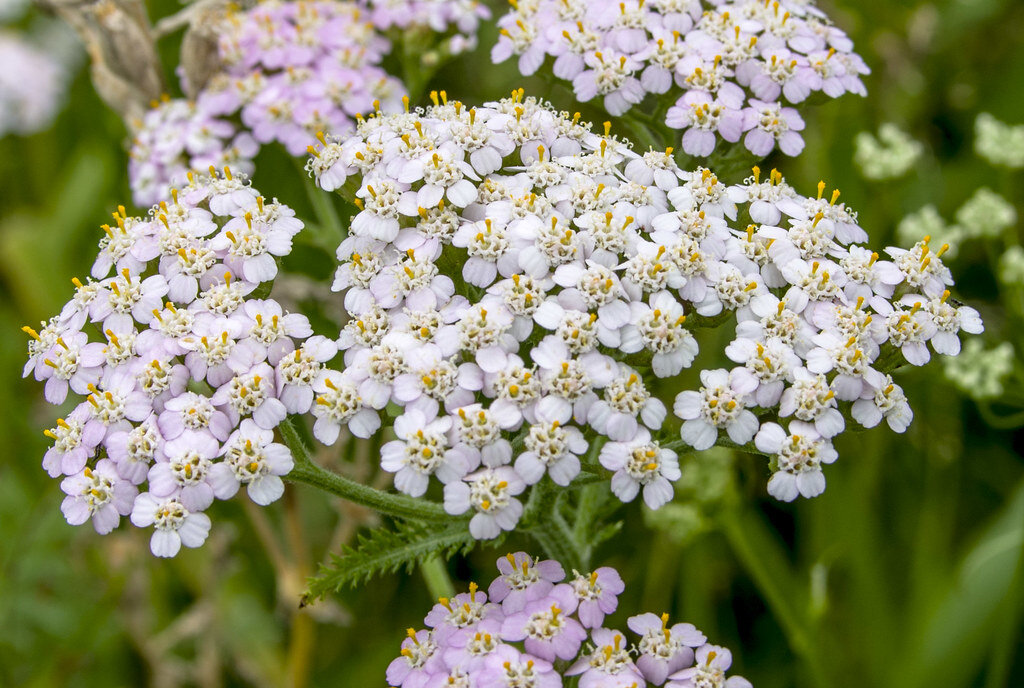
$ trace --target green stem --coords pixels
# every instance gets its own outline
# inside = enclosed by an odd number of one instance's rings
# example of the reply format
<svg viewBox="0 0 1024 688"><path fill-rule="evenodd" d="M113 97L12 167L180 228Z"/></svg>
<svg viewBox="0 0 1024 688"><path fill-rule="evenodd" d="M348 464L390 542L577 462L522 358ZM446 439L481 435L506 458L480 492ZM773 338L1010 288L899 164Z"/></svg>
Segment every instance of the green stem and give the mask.
<svg viewBox="0 0 1024 688"><path fill-rule="evenodd" d="M561 489L546 476L543 481L534 486L521 522L526 530L539 544L546 554L571 569L583 570L586 557L576 545L572 531L558 510L558 499Z"/></svg>
<svg viewBox="0 0 1024 688"><path fill-rule="evenodd" d="M751 510L740 507L723 510L720 515L721 528L735 554L757 587L782 629L792 650L801 657L810 676L810 685L819 686L835 685L826 675L818 651L814 644L810 619L802 610L808 607L806 597L799 594L801 587L775 538L763 521Z"/></svg>
<svg viewBox="0 0 1024 688"><path fill-rule="evenodd" d="M309 177L304 175L304 184L307 195L317 218L325 241L328 245L335 246L347 235L336 208L333 203L333 194L325 192L318 187Z"/></svg>
<svg viewBox="0 0 1024 688"><path fill-rule="evenodd" d="M604 504L609 493L609 487L602 480L602 484L589 484L580 491L577 508L571 534L572 540L576 548L580 553L583 565L589 569L594 547L591 543L593 535L601 524L595 522Z"/></svg>
<svg viewBox="0 0 1024 688"><path fill-rule="evenodd" d="M551 518L533 527L528 533L536 540L546 555L552 557L570 570L582 571L586 569L584 558L581 552L576 549L572 540L572 534L567 524L560 514L552 513Z"/></svg>
<svg viewBox="0 0 1024 688"><path fill-rule="evenodd" d="M443 597L448 598L454 597L455 589L445 563L439 556L435 555L423 561L421 565L421 572L432 599L436 600Z"/></svg>
<svg viewBox="0 0 1024 688"><path fill-rule="evenodd" d="M444 511L443 505L434 502L385 492L362 484L328 470L314 463L292 420L288 419L279 426L282 437L291 451L295 461L294 469L286 476L290 481L303 483L392 517L428 521L449 521L454 519Z"/></svg>

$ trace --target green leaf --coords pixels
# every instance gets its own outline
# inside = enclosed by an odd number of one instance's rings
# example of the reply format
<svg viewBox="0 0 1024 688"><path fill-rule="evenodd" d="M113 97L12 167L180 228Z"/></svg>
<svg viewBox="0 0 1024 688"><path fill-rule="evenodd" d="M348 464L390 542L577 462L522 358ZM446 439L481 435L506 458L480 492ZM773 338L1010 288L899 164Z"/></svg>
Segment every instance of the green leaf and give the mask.
<svg viewBox="0 0 1024 688"><path fill-rule="evenodd" d="M465 522L458 522L439 529L436 525L407 522L401 522L395 530L379 528L359 537L355 547L345 547L340 555L334 555L330 564L322 565L318 575L309 580L308 589L301 600L303 606L347 586L354 586L364 582L375 576L391 573L404 569L408 572L416 565L436 555L445 558L469 551L475 543Z"/></svg>
<svg viewBox="0 0 1024 688"><path fill-rule="evenodd" d="M894 676L893 686L966 686L971 684L995 644L1014 640L998 636L1006 633L1005 626L1014 627L1021 612L1019 593L1022 560L1024 556L1024 482L1022 482L996 519L986 528L977 543L966 551L944 598L925 621L922 631L904 654L903 672ZM1000 623L1001 615L1011 614L1011 624Z"/></svg>

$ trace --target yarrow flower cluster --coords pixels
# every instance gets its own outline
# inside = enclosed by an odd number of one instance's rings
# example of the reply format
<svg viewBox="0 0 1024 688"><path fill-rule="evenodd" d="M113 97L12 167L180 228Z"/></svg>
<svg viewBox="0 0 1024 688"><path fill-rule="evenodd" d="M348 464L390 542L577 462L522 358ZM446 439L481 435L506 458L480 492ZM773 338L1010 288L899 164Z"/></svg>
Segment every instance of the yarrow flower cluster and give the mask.
<svg viewBox="0 0 1024 688"><path fill-rule="evenodd" d="M501 35L491 54L496 63L518 55L518 69L525 75L534 74L550 56L555 77L571 81L576 97L583 102L600 96L607 111L617 117L653 94L659 103L675 103L665 111L656 108L655 115L671 128L684 130L681 148L692 156L710 156L719 138L731 143L741 140L754 155L767 156L776 146L787 155L798 155L803 148L803 121L795 107L817 91L834 98L847 92L866 93L860 77L870 72L850 41L813 3L805 0L737 0L729 2L705 0L521 0L499 21Z"/></svg>
<svg viewBox="0 0 1024 688"><path fill-rule="evenodd" d="M438 34L452 34L441 47L452 56L474 49L477 44L477 32L481 21L491 18L490 9L481 0L359 0L368 10L371 22L378 30L385 31L396 29L403 31L420 29Z"/></svg>
<svg viewBox="0 0 1024 688"><path fill-rule="evenodd" d="M700 328L735 319L736 336L724 352L736 367L701 371L699 389L680 393L674 403L683 441L699 451L726 440L773 456L770 493L782 499L817 495L825 487L820 465L836 459L830 440L845 428L844 410L866 428L886 422L901 433L912 418L905 396L887 372L902 359L919 366L930 359L928 344L941 353L957 353L959 331L980 332L978 312L949 300L950 273L926 238L909 250L888 248L889 261L857 244L868 237L838 194L802 197L775 172L728 187L709 170L684 171L664 152L634 153L624 141L517 92L510 98L473 109L440 96L427 110L373 115L358 125L356 135L317 147L306 167L323 189L349 193L360 209L337 253L340 263L334 284L350 317L338 339L346 363L314 410L319 440L334 443L339 424L364 437L390 403L402 409L393 426L397 439L382 447L382 465L403 493L422 496L434 477L444 485L445 508L452 514L474 513L469 529L476 538L491 538L517 525L525 491L545 477L565 487L583 471L611 476L611 489L626 502L641 494L651 509L669 502L680 473L677 454L667 445L666 404L658 395L659 378L675 377L694 363Z"/></svg>
<svg viewBox="0 0 1024 688"><path fill-rule="evenodd" d="M142 206L158 202L172 184L181 184L187 170L227 165L248 172L261 145L279 141L293 156L304 153L318 131L329 130L342 134L353 130L353 117L378 103L397 109L403 85L379 66L390 45L369 22L366 12L353 3L315 1L311 2L267 2L242 12L230 11L222 21L219 43L220 68L193 102L178 100L161 103L144 119L132 147L129 173L136 202Z"/></svg>
<svg viewBox="0 0 1024 688"><path fill-rule="evenodd" d="M25 135L44 129L51 123L63 103L68 79L68 68L60 58L59 54L45 51L18 35L0 31L0 88L0 138L10 134Z"/></svg>
<svg viewBox="0 0 1024 688"><path fill-rule="evenodd" d="M967 342L961 354L956 357L946 357L944 370L946 377L968 396L976 400L988 400L1000 398L1005 392L1005 381L1014 370L1017 357L1012 343L1004 341L990 349L986 349L982 341L976 339Z"/></svg>
<svg viewBox="0 0 1024 688"><path fill-rule="evenodd" d="M975 124L975 151L983 158L993 164L1000 165L1013 169L1019 169L1024 168L1024 125L1012 125L1001 122L989 113L978 114Z"/></svg>
<svg viewBox="0 0 1024 688"><path fill-rule="evenodd" d="M91 521L99 534L111 532L125 515L138 527L154 527L150 548L156 556L174 556L181 546L199 547L212 525L204 512L215 499L230 499L243 485L252 501L263 506L277 499L294 461L287 447L274 441L274 430L288 414L308 412L322 363L337 354L335 341L313 335L306 316L286 313L276 301L259 296L278 273L277 259L291 252L292 237L303 227L289 207L265 199L242 178L228 171L196 177L143 217L129 217L121 207L104 231L89 280L72 280L77 290L61 312L38 329L23 328L31 337L25 373L45 383L45 397L51 404L62 404L69 393L84 400L45 433L54 443L43 458L43 468L53 477L62 477L63 513L71 525Z"/></svg>
<svg viewBox="0 0 1024 688"><path fill-rule="evenodd" d="M860 132L854 140L855 146L854 160L862 172L865 178L873 180L886 180L899 178L908 172L924 153L924 146L893 123L885 123L879 129L877 137L869 132Z"/></svg>
<svg viewBox="0 0 1024 688"><path fill-rule="evenodd" d="M1001 195L986 187L981 187L957 210L956 219L966 238L999 238L1009 229L1013 228L1018 223L1018 215L1015 207Z"/></svg>
<svg viewBox="0 0 1024 688"><path fill-rule="evenodd" d="M166 98L154 105L144 116L133 142L129 160L129 176L135 202L140 205L149 205L158 202L167 192L171 184L185 180L188 171L228 167L238 174L250 174L254 171L253 159L261 147L249 131L240 131L233 122L215 115L187 100Z"/></svg>
<svg viewBox="0 0 1024 688"><path fill-rule="evenodd" d="M497 560L500 575L492 581L486 593L472 582L467 593L440 599L424 619L426 630L408 629L400 654L386 669L388 685L403 688L558 688L578 675L580 688L644 688L651 685L672 688L750 688L752 684L740 676L725 676L733 661L729 649L707 643L707 637L690 623L670 623L669 614L643 613L629 617L626 624L630 634L605 626L606 616L615 612L625 585L615 568L603 567L585 575L575 571L569 581L560 563L552 560L536 560L522 551Z"/></svg>

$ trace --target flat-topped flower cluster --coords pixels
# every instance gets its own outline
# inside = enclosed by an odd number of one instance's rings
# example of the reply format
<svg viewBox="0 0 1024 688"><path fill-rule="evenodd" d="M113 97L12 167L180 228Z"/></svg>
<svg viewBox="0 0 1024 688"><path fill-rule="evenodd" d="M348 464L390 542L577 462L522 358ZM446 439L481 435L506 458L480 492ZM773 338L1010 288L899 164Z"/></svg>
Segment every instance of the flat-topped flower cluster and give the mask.
<svg viewBox="0 0 1024 688"><path fill-rule="evenodd" d="M843 31L831 25L825 15L810 0L511 0L513 9L499 20L501 35L491 54L496 63L518 55L518 69L525 75L534 74L550 56L554 76L572 82L574 93L581 102L601 96L606 111L615 116L624 114L650 94L658 96L654 116L672 128L684 130L681 149L692 156L711 155L719 138L729 142L742 141L755 156L767 156L776 145L787 155L798 155L805 145L799 133L805 125L795 107L819 91L832 99L847 92L866 93L860 77L870 72Z"/></svg>
<svg viewBox="0 0 1024 688"><path fill-rule="evenodd" d="M244 11L229 10L218 26L219 67L193 102L177 99L158 104L144 119L132 147L129 173L136 202L145 206L165 199L170 185L183 183L187 170L229 165L238 171L250 172L260 145L279 141L292 155L302 155L321 129L344 133L352 130L354 115L371 109L375 100L397 109L404 86L379 66L390 45L371 24L367 12L352 2L313 1L309 2L266 2Z"/></svg>
<svg viewBox="0 0 1024 688"><path fill-rule="evenodd" d="M406 31L419 29L450 36L440 47L453 56L474 49L477 44L477 33L481 20L491 19L490 9L480 0L360 0L360 5L367 8L372 23L378 30L385 31L392 29Z"/></svg>
<svg viewBox="0 0 1024 688"><path fill-rule="evenodd" d="M321 130L341 135L352 131L355 116L378 106L390 111L400 109L400 97L405 89L401 81L385 71L381 63L392 47L382 32L418 30L438 34L448 55L473 49L480 21L491 16L486 6L475 0L360 0L356 2L325 0L270 0L243 11L229 8L217 24L218 68L193 99L164 99L136 127L129 171L135 202L143 206L165 200L168 187L183 183L188 170L229 167L249 175L261 146L277 141L293 156L303 155Z"/></svg>
<svg viewBox="0 0 1024 688"><path fill-rule="evenodd" d="M486 593L470 582L469 592L439 600L424 619L427 630L408 629L400 654L387 669L388 685L409 688L555 688L578 675L580 688L640 688L665 685L669 688L750 688L751 683L740 676L725 677L733 661L729 649L707 643L707 637L690 623L670 623L669 614L642 613L628 618L629 637L620 630L605 627L606 616L614 613L625 585L615 568L601 567L586 575L575 571L570 581L558 561L534 559L522 551L496 560L500 575L491 582Z"/></svg>
<svg viewBox="0 0 1024 688"><path fill-rule="evenodd" d="M125 515L138 527L154 527L150 548L156 556L174 556L181 546L198 547L206 538L211 524L204 512L215 499L229 499L244 485L251 500L262 505L276 500L283 492L282 477L294 463L289 448L274 441L274 430L287 414L307 412L313 400L312 385L321 363L337 353L335 340L313 335L306 316L286 313L276 301L258 296L278 274L277 259L291 252L292 238L303 226L288 207L262 197L245 180L228 172L208 177L192 176L189 184L152 209L148 217L131 217L121 207L104 233L90 279L73 281L77 290L61 312L38 329L24 328L31 337L25 373L45 382L45 397L51 404L62 404L70 393L83 400L44 434L54 441L42 464L52 477L63 477L63 513L72 525L91 521L98 533L109 533Z"/></svg>
<svg viewBox="0 0 1024 688"><path fill-rule="evenodd" d="M567 487L582 473L611 473L611 489L626 502L640 494L652 509L669 501L680 472L675 442L666 447L666 403L658 397L659 379L675 377L695 362L700 328L734 322L735 336L724 352L734 368L701 370L699 388L682 392L673 400L684 443L699 451L728 441L772 456L771 494L784 500L817 495L825 488L821 465L837 458L830 442L851 419L868 428L883 421L901 433L913 417L903 392L887 372L904 360L918 366L930 360L929 345L941 354L959 351L958 331L980 332L978 312L949 300L950 273L926 238L909 250L888 248L888 260L859 244L868 238L851 211L820 183L817 196L802 197L776 171L729 187L707 169L681 171L668 151L633 152L626 142L515 91L513 97L475 109L440 97L426 110L374 115L359 123L355 135L317 146L307 167L324 190L341 190L360 207L339 250L336 283L350 317L337 340L346 366L318 386L316 437L331 445L344 424L360 438L377 429L381 410L393 403L402 409L392 426L397 439L383 446L382 465L408 495L424 495L432 477L444 484L445 507L452 515L472 511L471 532L480 539L514 528L523 511L522 494L545 477Z"/></svg>

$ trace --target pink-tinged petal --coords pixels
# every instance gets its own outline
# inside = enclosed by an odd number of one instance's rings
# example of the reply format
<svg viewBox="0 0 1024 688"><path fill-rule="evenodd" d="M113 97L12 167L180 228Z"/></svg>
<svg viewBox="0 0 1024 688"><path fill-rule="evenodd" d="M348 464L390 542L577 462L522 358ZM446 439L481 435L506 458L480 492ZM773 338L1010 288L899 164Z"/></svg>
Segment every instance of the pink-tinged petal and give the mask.
<svg viewBox="0 0 1024 688"><path fill-rule="evenodd" d="M624 502L630 502L636 497L639 492L639 484L634 480L624 471L618 471L612 476L611 483L612 492Z"/></svg>
<svg viewBox="0 0 1024 688"><path fill-rule="evenodd" d="M232 469L226 463L217 463L209 469L208 480L217 499L224 500L229 499L237 493L240 485Z"/></svg>
<svg viewBox="0 0 1024 688"><path fill-rule="evenodd" d="M109 533L119 524L120 516L112 503L108 503L99 509L93 516L93 526L97 533L103 535Z"/></svg>
<svg viewBox="0 0 1024 688"><path fill-rule="evenodd" d="M782 152L790 156L797 156L804 150L805 143L802 137L796 131L787 131L782 134L779 139L779 147Z"/></svg>
<svg viewBox="0 0 1024 688"><path fill-rule="evenodd" d="M272 475L266 475L258 478L249 483L247 487L247 492L251 500L258 505L265 506L279 499L284 494L284 485L282 480L278 476Z"/></svg>
<svg viewBox="0 0 1024 688"><path fill-rule="evenodd" d="M178 531L182 544L190 548L195 548L201 546L205 541L209 533L211 526L210 518L206 514L200 513L192 513L185 518L185 522Z"/></svg>
<svg viewBox="0 0 1024 688"><path fill-rule="evenodd" d="M681 429L681 438L697 450L701 451L709 448L714 445L717 438L717 429L703 420L696 419L685 421Z"/></svg>
<svg viewBox="0 0 1024 688"><path fill-rule="evenodd" d="M71 525L82 525L90 518L90 510L84 499L67 495L63 501L61 507L62 512L67 522Z"/></svg>
<svg viewBox="0 0 1024 688"><path fill-rule="evenodd" d="M169 530L156 530L151 537L150 546L152 555L163 558L170 558L175 556L180 549L182 542L180 537L177 531Z"/></svg>

